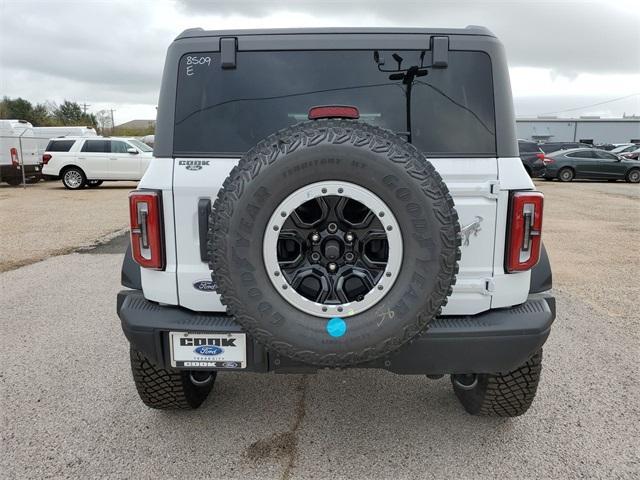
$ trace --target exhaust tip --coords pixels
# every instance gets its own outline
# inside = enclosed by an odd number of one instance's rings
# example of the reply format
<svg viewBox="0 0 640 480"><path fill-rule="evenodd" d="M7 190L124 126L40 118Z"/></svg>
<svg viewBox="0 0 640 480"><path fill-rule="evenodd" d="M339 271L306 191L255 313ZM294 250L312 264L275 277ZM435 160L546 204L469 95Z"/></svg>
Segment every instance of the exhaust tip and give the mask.
<svg viewBox="0 0 640 480"><path fill-rule="evenodd" d="M478 376L475 374L460 374L458 375L453 375L452 380L453 384L458 388L464 390L472 390L477 386L478 382Z"/></svg>
<svg viewBox="0 0 640 480"><path fill-rule="evenodd" d="M215 372L205 371L189 371L189 377L190 381L196 386L202 387L209 385L213 381Z"/></svg>

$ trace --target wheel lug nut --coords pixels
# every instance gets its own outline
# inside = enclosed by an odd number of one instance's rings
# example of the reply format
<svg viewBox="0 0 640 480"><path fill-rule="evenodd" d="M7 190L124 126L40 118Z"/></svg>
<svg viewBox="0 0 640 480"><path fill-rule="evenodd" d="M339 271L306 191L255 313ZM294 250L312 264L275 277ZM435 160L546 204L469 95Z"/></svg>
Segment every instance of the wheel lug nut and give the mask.
<svg viewBox="0 0 640 480"><path fill-rule="evenodd" d="M328 266L329 271L333 272L337 269L337 265L336 264L332 262L333 263L329 263Z"/></svg>
<svg viewBox="0 0 640 480"><path fill-rule="evenodd" d="M353 234L354 233L348 232L345 236L345 238L346 242L350 243L353 242L354 238L355 238Z"/></svg>
<svg viewBox="0 0 640 480"><path fill-rule="evenodd" d="M314 233L311 235L311 239L313 243L316 243L320 241L320 235L318 233Z"/></svg>
<svg viewBox="0 0 640 480"><path fill-rule="evenodd" d="M337 230L338 229L337 224L332 222L328 224L327 229L330 233L335 233Z"/></svg>

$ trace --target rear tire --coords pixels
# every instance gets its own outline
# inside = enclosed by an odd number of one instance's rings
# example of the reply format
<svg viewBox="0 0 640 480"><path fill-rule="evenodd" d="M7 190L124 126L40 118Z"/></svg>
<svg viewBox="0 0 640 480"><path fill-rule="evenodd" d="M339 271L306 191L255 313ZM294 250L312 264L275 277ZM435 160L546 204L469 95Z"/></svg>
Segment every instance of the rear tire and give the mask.
<svg viewBox="0 0 640 480"><path fill-rule="evenodd" d="M130 352L131 369L138 394L145 405L154 409L177 410L177 409L188 410L198 408L208 396L214 384L217 372L210 372L212 377L208 383L196 386L190 379L190 372L185 370L166 369L156 365L141 352L131 347Z"/></svg>
<svg viewBox="0 0 640 480"><path fill-rule="evenodd" d="M632 169L627 173L626 177L626 181L629 183L640 183L640 169Z"/></svg>
<svg viewBox="0 0 640 480"><path fill-rule="evenodd" d="M560 181L565 182L571 182L575 176L574 172L571 168L565 167L560 170L557 177Z"/></svg>
<svg viewBox="0 0 640 480"><path fill-rule="evenodd" d="M71 167L62 172L62 182L66 189L77 190L81 189L85 186L87 181L84 172L80 168L76 167Z"/></svg>
<svg viewBox="0 0 640 480"><path fill-rule="evenodd" d="M26 179L26 183L29 184L36 184L40 182L42 178L41 176L32 176L34 177L29 177Z"/></svg>
<svg viewBox="0 0 640 480"><path fill-rule="evenodd" d="M5 179L5 182L11 186L18 186L22 184L22 179L18 177L11 177L7 179Z"/></svg>
<svg viewBox="0 0 640 480"><path fill-rule="evenodd" d="M521 366L510 372L502 374L487 374L477 375L475 384L469 383L472 388L461 388L453 382L454 392L466 411L473 415L478 415L504 417L513 417L522 415L529 409L535 397L540 378L542 367L542 349Z"/></svg>

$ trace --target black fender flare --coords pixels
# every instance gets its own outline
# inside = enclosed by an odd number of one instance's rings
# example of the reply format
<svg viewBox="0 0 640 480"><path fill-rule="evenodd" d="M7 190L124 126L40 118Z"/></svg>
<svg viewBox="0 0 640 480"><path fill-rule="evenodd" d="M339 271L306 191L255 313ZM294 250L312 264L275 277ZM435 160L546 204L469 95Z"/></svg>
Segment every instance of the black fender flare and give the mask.
<svg viewBox="0 0 640 480"><path fill-rule="evenodd" d="M128 288L138 290L142 290L140 266L133 259L131 251L131 246L129 243L123 261L121 273L121 285Z"/></svg>
<svg viewBox="0 0 640 480"><path fill-rule="evenodd" d="M552 287L552 273L549 258L543 242L541 249L539 262L534 267L531 272L530 287L529 294L538 293L550 290Z"/></svg>

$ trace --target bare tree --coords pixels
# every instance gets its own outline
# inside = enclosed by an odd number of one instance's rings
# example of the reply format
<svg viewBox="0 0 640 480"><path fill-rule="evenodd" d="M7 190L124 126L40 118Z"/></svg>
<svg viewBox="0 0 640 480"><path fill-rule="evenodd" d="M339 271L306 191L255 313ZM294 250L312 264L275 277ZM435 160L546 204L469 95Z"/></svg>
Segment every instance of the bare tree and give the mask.
<svg viewBox="0 0 640 480"><path fill-rule="evenodd" d="M114 125L113 127L111 114L109 110L100 110L95 114L98 126L101 134L112 133Z"/></svg>

